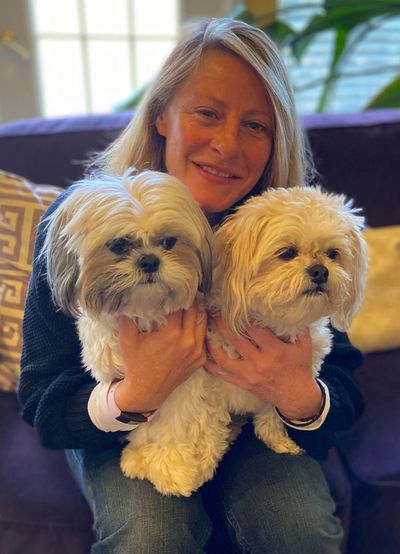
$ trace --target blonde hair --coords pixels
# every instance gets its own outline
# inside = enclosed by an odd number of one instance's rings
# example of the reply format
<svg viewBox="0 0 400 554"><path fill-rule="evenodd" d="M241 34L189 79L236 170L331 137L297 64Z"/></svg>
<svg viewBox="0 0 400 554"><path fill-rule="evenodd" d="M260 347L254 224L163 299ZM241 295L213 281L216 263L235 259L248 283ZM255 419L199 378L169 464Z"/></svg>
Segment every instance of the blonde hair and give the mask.
<svg viewBox="0 0 400 554"><path fill-rule="evenodd" d="M181 85L194 69L205 51L211 48L223 48L237 55L250 65L258 74L265 85L267 95L271 103L274 116L274 135L272 155L262 176L251 193L258 194L268 187L285 187L304 184L306 179L307 155L302 132L297 114L291 85L288 78L287 71L276 46L264 32L241 21L221 18L205 18L193 22L185 26L179 41L153 81L130 123L124 131L96 160L96 165L105 171L121 175L131 165L140 171L147 169L166 171L164 163L164 138L158 134L155 124L158 115L162 113L174 96Z"/></svg>

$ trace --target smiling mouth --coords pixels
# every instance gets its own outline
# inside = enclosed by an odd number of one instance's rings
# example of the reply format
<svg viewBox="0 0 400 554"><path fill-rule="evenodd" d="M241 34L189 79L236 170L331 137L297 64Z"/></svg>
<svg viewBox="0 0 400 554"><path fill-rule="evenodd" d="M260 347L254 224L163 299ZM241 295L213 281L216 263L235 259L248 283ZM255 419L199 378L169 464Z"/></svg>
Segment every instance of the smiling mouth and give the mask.
<svg viewBox="0 0 400 554"><path fill-rule="evenodd" d="M237 179L240 177L239 176L232 174L228 172L221 171L207 165L194 162L197 167L198 167L205 172L218 177L233 179Z"/></svg>

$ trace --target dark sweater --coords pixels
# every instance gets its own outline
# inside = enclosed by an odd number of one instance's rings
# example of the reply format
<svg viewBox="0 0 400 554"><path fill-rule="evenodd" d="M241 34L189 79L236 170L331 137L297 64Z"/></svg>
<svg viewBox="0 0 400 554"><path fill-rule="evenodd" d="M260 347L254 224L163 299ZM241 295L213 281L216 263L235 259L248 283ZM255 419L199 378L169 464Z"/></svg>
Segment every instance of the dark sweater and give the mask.
<svg viewBox="0 0 400 554"><path fill-rule="evenodd" d="M43 446L54 449L85 448L106 448L121 442L124 433L106 433L96 428L89 418L87 404L92 390L96 384L90 374L84 370L80 356L81 348L74 320L66 316L55 308L47 282L43 262L34 261L27 297L24 317L21 371L18 393L24 419L36 428ZM289 435L311 455L317 458L325 458L330 447L334 445L337 432L347 428L362 414L363 400L352 379L352 372L363 361L359 351L352 347L344 333L335 332L334 347L323 364L320 376L330 389L331 408L326 420L319 430L303 431L288 428ZM42 223L38 231L35 250L35 260L42 246L45 232ZM59 198L48 210L53 211L63 197Z"/></svg>

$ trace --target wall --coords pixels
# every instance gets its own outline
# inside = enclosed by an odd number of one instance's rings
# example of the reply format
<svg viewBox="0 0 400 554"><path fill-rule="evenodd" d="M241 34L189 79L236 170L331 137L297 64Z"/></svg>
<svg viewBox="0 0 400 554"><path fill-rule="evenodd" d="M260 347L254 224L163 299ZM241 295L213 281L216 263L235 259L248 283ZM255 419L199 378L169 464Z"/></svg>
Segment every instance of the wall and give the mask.
<svg viewBox="0 0 400 554"><path fill-rule="evenodd" d="M38 114L38 102L35 84L34 64L33 57L26 61L0 42L0 122L21 118L32 117ZM32 43L28 19L27 0L0 0L0 38L5 30L13 31L15 39L30 51L32 47Z"/></svg>

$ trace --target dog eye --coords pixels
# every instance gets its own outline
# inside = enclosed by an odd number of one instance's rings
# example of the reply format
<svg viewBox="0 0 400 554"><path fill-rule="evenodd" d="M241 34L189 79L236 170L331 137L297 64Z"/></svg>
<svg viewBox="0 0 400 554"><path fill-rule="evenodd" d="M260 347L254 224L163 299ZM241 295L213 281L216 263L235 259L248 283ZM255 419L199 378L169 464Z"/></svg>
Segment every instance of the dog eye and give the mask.
<svg viewBox="0 0 400 554"><path fill-rule="evenodd" d="M161 240L161 245L164 249L169 250L170 250L173 248L177 241L177 237L170 236L172 237L167 237Z"/></svg>
<svg viewBox="0 0 400 554"><path fill-rule="evenodd" d="M339 253L338 250L334 249L329 249L326 253L328 258L332 259L330 260L334 260L338 257Z"/></svg>
<svg viewBox="0 0 400 554"><path fill-rule="evenodd" d="M293 247L291 247L279 252L281 253L277 256L281 259L284 260L290 260L295 258L296 256L297 258L298 253L297 249Z"/></svg>
<svg viewBox="0 0 400 554"><path fill-rule="evenodd" d="M121 237L107 243L107 247L109 248L112 253L119 255L125 255L130 253L133 247L132 241L129 238L125 237Z"/></svg>

